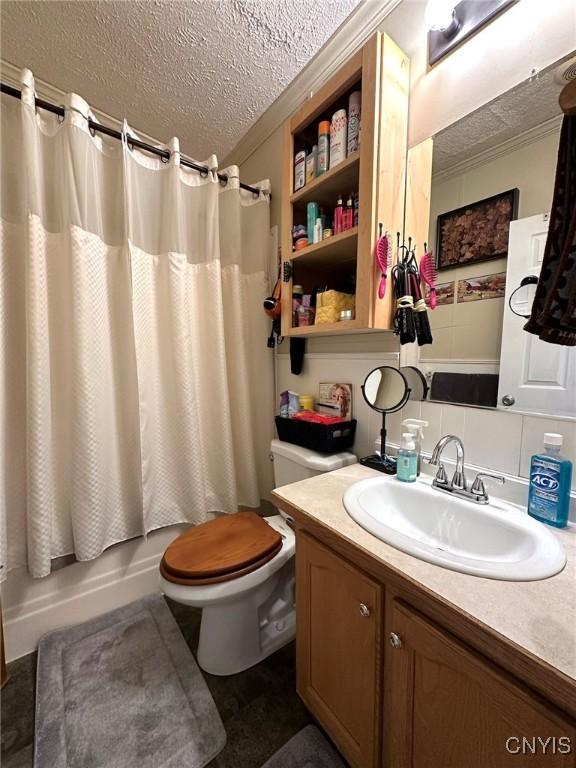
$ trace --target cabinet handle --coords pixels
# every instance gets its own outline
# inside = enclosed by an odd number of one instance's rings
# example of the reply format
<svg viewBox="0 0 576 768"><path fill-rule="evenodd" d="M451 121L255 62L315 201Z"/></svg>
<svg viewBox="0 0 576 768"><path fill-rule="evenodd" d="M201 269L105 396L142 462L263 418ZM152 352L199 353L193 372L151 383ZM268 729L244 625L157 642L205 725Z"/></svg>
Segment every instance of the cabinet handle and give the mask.
<svg viewBox="0 0 576 768"><path fill-rule="evenodd" d="M360 603L359 609L360 611L361 616L366 618L370 616L371 615L371 611L369 607L364 603Z"/></svg>
<svg viewBox="0 0 576 768"><path fill-rule="evenodd" d="M391 632L389 636L389 641L391 646L395 649L400 649L402 646L402 641L399 635L393 632Z"/></svg>

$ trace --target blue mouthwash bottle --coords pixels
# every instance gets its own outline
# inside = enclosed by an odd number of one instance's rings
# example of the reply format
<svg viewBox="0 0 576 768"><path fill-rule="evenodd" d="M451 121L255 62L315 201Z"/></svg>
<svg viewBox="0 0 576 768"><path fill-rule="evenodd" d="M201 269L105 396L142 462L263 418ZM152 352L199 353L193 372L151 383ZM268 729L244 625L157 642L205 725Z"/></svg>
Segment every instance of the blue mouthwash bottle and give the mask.
<svg viewBox="0 0 576 768"><path fill-rule="evenodd" d="M528 506L528 513L533 517L550 525L560 528L567 525L569 510L572 469L572 462L560 456L560 451L563 441L563 435L547 432L544 436L544 453L534 455L531 461Z"/></svg>
<svg viewBox="0 0 576 768"><path fill-rule="evenodd" d="M397 463L397 479L404 482L415 482L417 477L417 468L418 456L413 435L410 433L404 433L402 437L401 447L398 452Z"/></svg>

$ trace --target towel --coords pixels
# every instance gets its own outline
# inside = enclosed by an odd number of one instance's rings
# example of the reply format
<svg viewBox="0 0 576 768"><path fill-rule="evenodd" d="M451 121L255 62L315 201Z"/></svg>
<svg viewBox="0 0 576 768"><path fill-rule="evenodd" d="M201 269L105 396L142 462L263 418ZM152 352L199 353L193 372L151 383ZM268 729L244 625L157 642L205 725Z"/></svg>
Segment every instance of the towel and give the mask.
<svg viewBox="0 0 576 768"><path fill-rule="evenodd" d="M542 267L530 317L524 328L544 341L567 346L576 346L576 116L565 116L562 123L552 210Z"/></svg>

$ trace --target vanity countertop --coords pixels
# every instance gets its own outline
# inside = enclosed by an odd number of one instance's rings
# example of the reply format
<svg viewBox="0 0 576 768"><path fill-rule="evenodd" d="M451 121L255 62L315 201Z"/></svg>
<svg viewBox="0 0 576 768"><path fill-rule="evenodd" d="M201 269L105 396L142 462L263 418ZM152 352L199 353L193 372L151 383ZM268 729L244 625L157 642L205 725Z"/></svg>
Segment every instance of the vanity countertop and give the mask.
<svg viewBox="0 0 576 768"><path fill-rule="evenodd" d="M558 671L576 681L576 531L572 528L560 531L552 530L560 539L566 551L567 563L562 572L546 580L521 582L497 580L468 575L425 562L392 547L366 531L349 516L342 503L342 495L351 484L368 478L382 476L377 472L357 464L276 489L273 493L282 507L282 501L331 530L422 589L489 628Z"/></svg>

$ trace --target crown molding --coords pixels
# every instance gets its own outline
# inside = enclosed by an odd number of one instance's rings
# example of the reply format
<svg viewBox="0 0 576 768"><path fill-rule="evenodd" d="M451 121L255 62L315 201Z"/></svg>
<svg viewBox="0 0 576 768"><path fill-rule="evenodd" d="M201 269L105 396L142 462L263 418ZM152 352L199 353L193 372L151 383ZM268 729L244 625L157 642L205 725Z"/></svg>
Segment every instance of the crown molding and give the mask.
<svg viewBox="0 0 576 768"><path fill-rule="evenodd" d="M34 82L36 94L38 97L56 104L62 104L66 91L45 81L34 76ZM22 68L14 65L4 59L0 59L0 73L2 81L16 88L21 89L22 85L20 75ZM123 130L123 119L111 115L97 108L90 104L90 109L98 121L118 130ZM130 126L138 136L144 141L154 145L163 146L162 142L139 129L138 127L131 124Z"/></svg>
<svg viewBox="0 0 576 768"><path fill-rule="evenodd" d="M433 174L432 178L434 182L443 182L453 177L495 160L511 152L538 141L547 136L555 133L559 133L563 116L559 115L523 132L492 147L438 172Z"/></svg>
<svg viewBox="0 0 576 768"><path fill-rule="evenodd" d="M354 53L360 49L372 34L380 28L385 19L403 0L363 0L320 50L256 122L249 129L223 161L223 166L231 164L240 165L248 159L274 131L327 81Z"/></svg>

